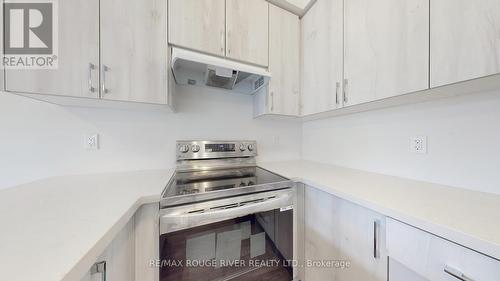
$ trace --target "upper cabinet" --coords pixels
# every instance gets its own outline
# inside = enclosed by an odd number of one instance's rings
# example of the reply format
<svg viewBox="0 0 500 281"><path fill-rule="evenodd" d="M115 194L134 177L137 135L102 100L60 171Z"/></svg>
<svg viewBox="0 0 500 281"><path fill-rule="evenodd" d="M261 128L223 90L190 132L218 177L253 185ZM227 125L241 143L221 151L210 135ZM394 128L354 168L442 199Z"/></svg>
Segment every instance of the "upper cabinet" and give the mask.
<svg viewBox="0 0 500 281"><path fill-rule="evenodd" d="M287 11L270 4L269 14L270 12L269 23L269 70L272 76L268 86L271 103L270 104L270 111L273 113L287 115L299 115L300 89L300 25L299 18Z"/></svg>
<svg viewBox="0 0 500 281"><path fill-rule="evenodd" d="M302 115L307 115L331 110L342 106L342 97L343 61L343 0L318 0L302 19L302 38L301 42L302 54L301 71L302 83L301 87L302 99Z"/></svg>
<svg viewBox="0 0 500 281"><path fill-rule="evenodd" d="M345 2L345 60L344 79L345 105L353 105L416 91L428 89L429 65L429 0L381 0L377 1L363 0L350 0ZM449 6L453 7L454 1L450 0Z"/></svg>
<svg viewBox="0 0 500 281"><path fill-rule="evenodd" d="M225 56L226 32L226 17L225 13L226 9L226 0L168 0L169 38L169 43L175 45L220 56Z"/></svg>
<svg viewBox="0 0 500 281"><path fill-rule="evenodd" d="M494 0L431 0L431 49L431 87L435 87L485 76L500 73L500 1Z"/></svg>
<svg viewBox="0 0 500 281"><path fill-rule="evenodd" d="M56 42L58 49L58 65L57 69L18 70L8 69L5 74L5 90L57 103L52 96L78 97L135 102L164 105L169 103L167 83L168 79L167 16L166 2L162 0L133 1L129 0L67 0L58 2L58 42ZM79 100L73 102L94 105L86 101ZM66 98L60 104L70 104Z"/></svg>
<svg viewBox="0 0 500 281"><path fill-rule="evenodd" d="M269 46L269 33L268 29L269 23L269 3L264 0L226 0L226 55L230 58L240 61L247 62L262 66L268 66Z"/></svg>
<svg viewBox="0 0 500 281"><path fill-rule="evenodd" d="M256 104L255 115L274 114L293 116L299 116L300 90L300 20L297 16L283 9L273 5L269 5L269 70L272 76L267 88L256 94L254 98Z"/></svg>
<svg viewBox="0 0 500 281"><path fill-rule="evenodd" d="M101 95L103 99L161 104L167 104L167 82L168 78L167 55L167 29L166 0L147 0L143 1L129 0L101 0L101 28L100 32L101 42Z"/></svg>
<svg viewBox="0 0 500 281"><path fill-rule="evenodd" d="M266 0L169 0L169 37L168 42L173 45L206 53L229 58L239 61L267 67L269 62L269 5Z"/></svg>
<svg viewBox="0 0 500 281"><path fill-rule="evenodd" d="M58 2L58 19L59 23L58 36L58 54L57 58L58 64L57 69L35 69L31 70L23 69L5 69L5 91L35 94L44 94L79 97L99 98L99 75L98 71L99 65L99 0L66 0Z"/></svg>

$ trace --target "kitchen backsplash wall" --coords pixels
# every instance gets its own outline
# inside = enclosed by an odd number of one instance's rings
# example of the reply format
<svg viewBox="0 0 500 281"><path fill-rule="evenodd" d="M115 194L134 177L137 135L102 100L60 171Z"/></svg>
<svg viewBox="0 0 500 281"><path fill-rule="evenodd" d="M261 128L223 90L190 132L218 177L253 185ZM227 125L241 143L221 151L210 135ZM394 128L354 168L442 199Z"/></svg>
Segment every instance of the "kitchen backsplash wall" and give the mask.
<svg viewBox="0 0 500 281"><path fill-rule="evenodd" d="M174 95L177 113L168 113L161 111L140 111L87 108L63 107L5 93L0 93L0 110L4 118L0 120L0 135L2 142L0 149L0 189L46 177L71 174L165 168L173 167L175 163L175 141L179 139L257 139L261 161L296 159L300 158L301 124L297 122L253 119L253 104L251 96L193 87L177 87ZM100 149L96 151L87 151L83 146L85 134L100 133Z"/></svg>
<svg viewBox="0 0 500 281"><path fill-rule="evenodd" d="M467 95L430 102L349 115L304 123L303 128L303 158L316 161L386 174L455 186L475 190L500 194L500 92ZM428 154L415 154L410 151L410 139L414 136L427 136Z"/></svg>

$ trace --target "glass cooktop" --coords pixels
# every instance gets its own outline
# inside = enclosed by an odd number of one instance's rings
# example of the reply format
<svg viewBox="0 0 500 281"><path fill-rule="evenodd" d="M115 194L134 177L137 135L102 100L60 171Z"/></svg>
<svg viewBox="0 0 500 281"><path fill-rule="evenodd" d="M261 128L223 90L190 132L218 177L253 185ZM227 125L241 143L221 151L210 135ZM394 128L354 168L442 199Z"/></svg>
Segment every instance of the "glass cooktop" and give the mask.
<svg viewBox="0 0 500 281"><path fill-rule="evenodd" d="M249 167L230 169L203 171L181 172L177 172L170 181L162 197L165 199L180 197L193 197L189 200L182 200L182 203L187 203L199 201L207 198L205 197L214 197L216 193L222 196L224 191L234 193L234 195L256 191L271 190L281 187L282 183L290 185L290 180L256 166ZM210 193L214 196L208 196ZM258 186L260 188L253 188Z"/></svg>

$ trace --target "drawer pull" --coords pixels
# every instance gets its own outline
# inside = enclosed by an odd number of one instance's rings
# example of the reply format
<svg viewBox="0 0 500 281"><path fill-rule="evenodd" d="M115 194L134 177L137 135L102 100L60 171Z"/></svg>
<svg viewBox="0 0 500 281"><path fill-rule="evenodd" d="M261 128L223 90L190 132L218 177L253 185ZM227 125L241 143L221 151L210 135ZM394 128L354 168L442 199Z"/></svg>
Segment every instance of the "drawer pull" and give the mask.
<svg viewBox="0 0 500 281"><path fill-rule="evenodd" d="M380 249L379 245L380 235L380 222L379 220L375 220L373 224L373 258L376 259L380 258Z"/></svg>
<svg viewBox="0 0 500 281"><path fill-rule="evenodd" d="M449 266L445 266L444 271L444 272L453 277L454 277L459 280L464 281L474 281L474 280L468 277L458 270L453 268Z"/></svg>

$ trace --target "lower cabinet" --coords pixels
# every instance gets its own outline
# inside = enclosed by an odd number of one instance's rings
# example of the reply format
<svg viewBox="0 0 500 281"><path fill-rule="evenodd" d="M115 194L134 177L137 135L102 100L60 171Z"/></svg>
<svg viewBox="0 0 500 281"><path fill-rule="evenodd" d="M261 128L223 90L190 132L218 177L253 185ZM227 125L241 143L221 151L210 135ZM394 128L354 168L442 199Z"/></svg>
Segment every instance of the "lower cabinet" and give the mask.
<svg viewBox="0 0 500 281"><path fill-rule="evenodd" d="M305 192L304 209L305 231L305 280L324 280L347 281L357 280L370 281L387 281L387 257L385 249L385 217L377 213L329 194L313 187L307 186Z"/></svg>
<svg viewBox="0 0 500 281"><path fill-rule="evenodd" d="M112 241L96 261L96 265L93 266L80 281L133 281L137 280L144 281L159 281L159 273L158 268L150 266L150 261L158 259L158 239L159 235L158 230L158 204L149 204L141 207ZM105 262L105 273L102 266L95 266Z"/></svg>
<svg viewBox="0 0 500 281"><path fill-rule="evenodd" d="M434 235L398 221L388 218L387 221L387 251L390 258L389 268L391 281L421 281L425 280L440 281L463 280L492 281L496 281L500 280L500 261L489 257Z"/></svg>

